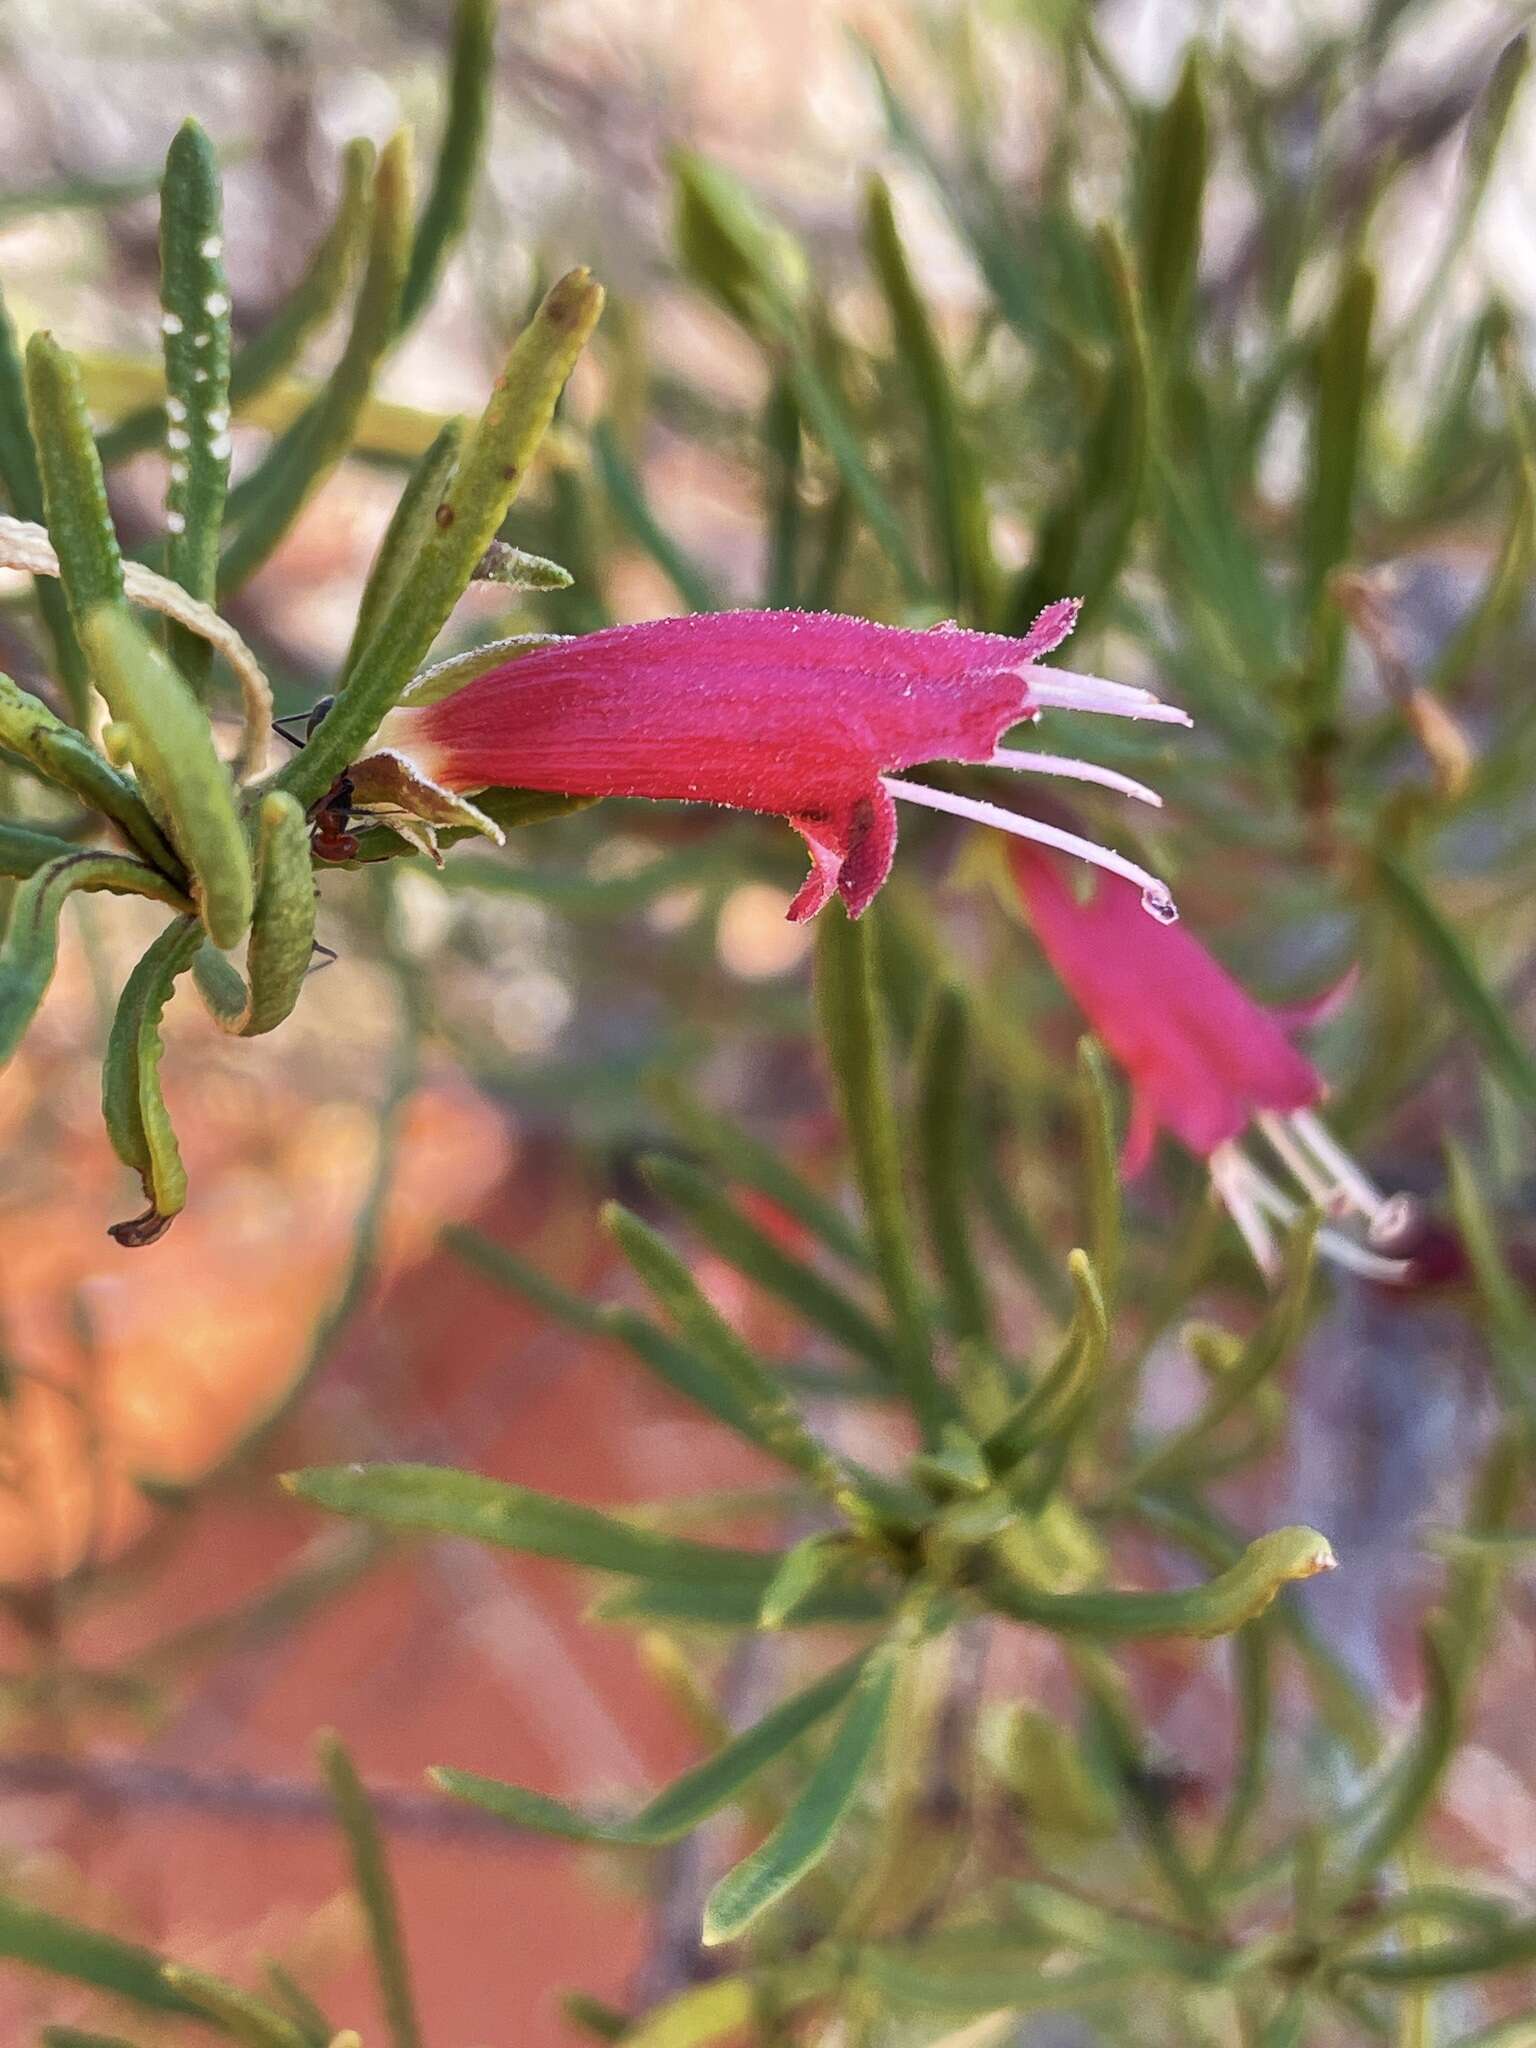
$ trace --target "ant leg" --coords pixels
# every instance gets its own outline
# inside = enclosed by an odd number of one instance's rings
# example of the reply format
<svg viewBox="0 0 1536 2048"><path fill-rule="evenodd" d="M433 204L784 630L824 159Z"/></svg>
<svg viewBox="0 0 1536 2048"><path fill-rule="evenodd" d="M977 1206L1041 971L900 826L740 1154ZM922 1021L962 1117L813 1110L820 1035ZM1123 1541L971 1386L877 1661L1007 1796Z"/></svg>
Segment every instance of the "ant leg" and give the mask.
<svg viewBox="0 0 1536 2048"><path fill-rule="evenodd" d="M339 953L316 939L312 944L312 954L316 956L307 972L310 976L316 974L339 959Z"/></svg>

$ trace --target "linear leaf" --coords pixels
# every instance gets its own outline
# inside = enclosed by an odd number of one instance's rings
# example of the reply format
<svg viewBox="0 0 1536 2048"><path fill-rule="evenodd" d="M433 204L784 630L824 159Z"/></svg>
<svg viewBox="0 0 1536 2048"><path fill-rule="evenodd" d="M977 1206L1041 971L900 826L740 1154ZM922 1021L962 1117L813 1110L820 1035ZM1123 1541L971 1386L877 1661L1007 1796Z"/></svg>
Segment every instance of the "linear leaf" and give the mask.
<svg viewBox="0 0 1536 2048"><path fill-rule="evenodd" d="M221 595L240 588L268 557L308 501L352 445L380 363L394 338L410 245L411 167L409 136L400 133L380 153L375 175L368 256L343 352L319 396L279 439L230 505L241 521L219 564L218 584Z"/></svg>
<svg viewBox="0 0 1536 2048"><path fill-rule="evenodd" d="M117 1157L138 1174L149 1207L143 1216L112 1227L111 1235L124 1246L137 1247L154 1242L186 1204L187 1178L160 1084L160 1066L163 1053L162 1018L179 975L191 966L204 940L200 923L190 916L170 926L150 945L123 988L110 1033L102 1070L103 1117Z"/></svg>
<svg viewBox="0 0 1536 2048"><path fill-rule="evenodd" d="M1481 1047L1494 1074L1523 1109L1536 1112L1536 1062L1501 1001L1489 987L1459 936L1406 866L1392 853L1378 846L1372 860L1383 898L1431 969L1448 999Z"/></svg>
<svg viewBox="0 0 1536 2048"><path fill-rule="evenodd" d="M354 1886L366 1921L369 1943L392 2048L420 2048L421 2039L394 1887L380 1830L369 1796L346 1749L335 1734L325 1734L319 1741L320 1762L351 1857Z"/></svg>
<svg viewBox="0 0 1536 2048"><path fill-rule="evenodd" d="M303 750L283 770L276 781L308 809L360 753L425 656L497 533L553 415L557 399L600 314L604 295L587 271L578 268L555 284L512 350L492 398L473 432L412 569L355 665L332 711Z"/></svg>
<svg viewBox="0 0 1536 2048"><path fill-rule="evenodd" d="M677 1778L635 1816L628 1818L595 1816L515 1786L457 1770L438 1768L431 1775L442 1788L513 1823L570 1840L653 1847L677 1839L738 1797L748 1783L844 1701L857 1680L864 1661L862 1654L846 1661L821 1680L789 1698L702 1763Z"/></svg>
<svg viewBox="0 0 1536 2048"><path fill-rule="evenodd" d="M0 951L0 1067L13 1055L50 983L57 962L59 922L64 903L75 890L142 894L185 912L190 906L167 879L140 863L118 856L88 851L73 851L37 870L16 891Z"/></svg>
<svg viewBox="0 0 1536 2048"><path fill-rule="evenodd" d="M902 1152L888 1079L883 1018L874 987L873 946L868 920L854 923L837 908L822 918L816 957L816 994L822 1039L842 1107L878 1270L899 1332L895 1366L930 1446L951 1410L949 1395L934 1370L923 1294L914 1255L901 1164Z"/></svg>
<svg viewBox="0 0 1536 2048"><path fill-rule="evenodd" d="M660 1154L646 1158L642 1170L656 1191L679 1209L709 1246L739 1270L834 1338L838 1343L887 1374L892 1372L893 1341L852 1298L746 1217L727 1199L710 1177L695 1168Z"/></svg>
<svg viewBox="0 0 1536 2048"><path fill-rule="evenodd" d="M219 541L230 466L230 300L223 260L222 195L217 157L207 136L195 121L188 119L171 142L161 192L160 235L162 330L166 385L166 448L169 454L165 572L195 598L211 603L215 594ZM167 646L193 688L202 687L211 653L206 641L172 625Z"/></svg>
<svg viewBox="0 0 1536 2048"><path fill-rule="evenodd" d="M996 1576L987 1581L986 1598L997 1611L1056 1632L1109 1639L1177 1635L1212 1636L1230 1633L1263 1612L1285 1584L1333 1569L1337 1561L1327 1540L1311 1528L1290 1525L1253 1541L1235 1564L1201 1586L1165 1592L1115 1591L1045 1594Z"/></svg>
<svg viewBox="0 0 1536 2048"><path fill-rule="evenodd" d="M342 150L342 178L336 213L296 284L266 325L235 351L230 365L229 404L236 416L290 368L312 334L328 321L345 296L367 233L375 152L371 141L356 138ZM167 421L163 404L144 405L122 417L97 440L103 466L106 470L161 441Z"/></svg>
<svg viewBox="0 0 1536 2048"><path fill-rule="evenodd" d="M706 1298L682 1261L651 1226L612 1202L604 1210L604 1223L644 1284L675 1321L689 1347L725 1378L751 1422L751 1439L805 1479L834 1504L843 1505L851 1498L850 1482L838 1463L813 1434L772 1374Z"/></svg>
<svg viewBox="0 0 1536 2048"><path fill-rule="evenodd" d="M210 726L190 687L123 604L100 605L82 620L79 631L98 685L115 718L128 727L135 766L157 795L178 850L192 875L194 900L211 940L225 950L238 943L250 925L253 891L251 858L229 771L215 752Z"/></svg>
<svg viewBox="0 0 1536 2048"><path fill-rule="evenodd" d="M29 522L43 522L45 515L42 481L29 416L25 375L16 335L5 300L0 291L0 484L15 516ZM33 587L38 608L53 647L56 670L75 724L83 728L87 722L90 686L86 663L73 631L66 594L51 578L36 577Z"/></svg>
<svg viewBox="0 0 1536 2048"><path fill-rule="evenodd" d="M708 1947L738 1938L760 1914L791 1890L827 1853L856 1796L879 1746L891 1705L899 1661L897 1645L888 1644L873 1652L864 1666L845 1716L827 1749L782 1822L754 1852L717 1883L706 1904L701 1938Z"/></svg>
<svg viewBox="0 0 1536 2048"><path fill-rule="evenodd" d="M0 1956L112 1993L148 2010L186 2014L196 2010L195 2003L166 1981L162 1959L146 1949L0 1895Z"/></svg>
<svg viewBox="0 0 1536 2048"><path fill-rule="evenodd" d="M654 1581L764 1588L778 1563L778 1555L705 1544L661 1534L606 1513L528 1489L449 1468L382 1464L317 1468L283 1475L281 1483L294 1496L339 1513L365 1518L396 1529L476 1540L529 1554L557 1558L588 1569L620 1573Z"/></svg>
<svg viewBox="0 0 1536 2048"><path fill-rule="evenodd" d="M496 81L495 35L498 12L497 0L459 0L453 36L448 101L431 187L416 230L398 313L398 325L402 332L414 323L431 299L447 255L468 224L474 185L484 154Z"/></svg>

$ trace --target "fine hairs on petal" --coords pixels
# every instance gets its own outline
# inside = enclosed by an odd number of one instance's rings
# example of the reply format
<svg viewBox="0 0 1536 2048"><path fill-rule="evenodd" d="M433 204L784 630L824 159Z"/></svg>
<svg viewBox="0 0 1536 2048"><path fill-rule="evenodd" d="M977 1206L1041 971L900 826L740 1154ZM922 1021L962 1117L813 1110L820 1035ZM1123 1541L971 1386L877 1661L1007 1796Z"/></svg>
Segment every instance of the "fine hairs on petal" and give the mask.
<svg viewBox="0 0 1536 2048"><path fill-rule="evenodd" d="M1178 911L1165 885L1155 876L1127 858L1077 834L1013 812L995 804L891 776L883 776L880 781L893 796L1046 845L1075 856L1135 884L1141 889L1143 908L1161 924L1176 922Z"/></svg>

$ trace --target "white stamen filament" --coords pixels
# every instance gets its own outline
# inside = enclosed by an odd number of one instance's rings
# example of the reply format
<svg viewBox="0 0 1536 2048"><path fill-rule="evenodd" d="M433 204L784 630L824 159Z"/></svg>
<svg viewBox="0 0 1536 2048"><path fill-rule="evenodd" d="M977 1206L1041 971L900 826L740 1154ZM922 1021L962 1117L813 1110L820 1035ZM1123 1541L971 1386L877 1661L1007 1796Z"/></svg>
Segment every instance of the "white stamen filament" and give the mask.
<svg viewBox="0 0 1536 2048"><path fill-rule="evenodd" d="M1348 1213L1351 1205L1348 1196L1335 1179L1324 1173L1314 1159L1310 1157L1291 1129L1289 1120L1271 1112L1261 1112L1257 1119L1259 1127L1282 1163L1288 1167L1309 1197L1325 1214L1336 1216Z"/></svg>
<svg viewBox="0 0 1536 2048"><path fill-rule="evenodd" d="M1054 667L1046 668L1027 664L1019 672L1035 706L1087 711L1130 718L1188 726L1193 724L1188 712L1160 700L1149 690Z"/></svg>
<svg viewBox="0 0 1536 2048"><path fill-rule="evenodd" d="M1296 1111L1289 1120L1293 1129L1325 1170L1332 1174L1338 1186L1353 1207L1366 1217L1371 1238L1376 1242L1387 1241L1400 1234L1412 1217L1411 1205L1405 1196L1385 1197L1313 1111Z"/></svg>
<svg viewBox="0 0 1536 2048"><path fill-rule="evenodd" d="M1253 1200L1242 1170L1248 1163L1233 1143L1226 1143L1210 1155L1209 1166L1212 1183L1260 1270L1270 1279L1276 1277L1279 1261L1274 1235L1263 1213Z"/></svg>
<svg viewBox="0 0 1536 2048"><path fill-rule="evenodd" d="M1278 1251L1269 1218L1288 1228L1300 1215L1300 1208L1235 1143L1230 1141L1211 1154L1210 1167L1213 1183L1261 1269L1272 1278L1278 1267ZM1389 1283L1401 1282L1409 1272L1411 1262L1376 1254L1340 1231L1325 1227L1318 1231L1317 1248L1337 1264L1366 1277Z"/></svg>
<svg viewBox="0 0 1536 2048"><path fill-rule="evenodd" d="M1098 764L1031 750L997 748L988 765L1001 768L1043 773L1103 786L1160 808L1163 800L1156 790L1130 777Z"/></svg>
<svg viewBox="0 0 1536 2048"><path fill-rule="evenodd" d="M1176 922L1177 910L1164 884L1146 870L1126 858L1083 837L991 803L892 776L883 776L880 780L893 797L906 800L1051 847L1084 860L1137 885L1141 889L1144 909L1161 923Z"/></svg>

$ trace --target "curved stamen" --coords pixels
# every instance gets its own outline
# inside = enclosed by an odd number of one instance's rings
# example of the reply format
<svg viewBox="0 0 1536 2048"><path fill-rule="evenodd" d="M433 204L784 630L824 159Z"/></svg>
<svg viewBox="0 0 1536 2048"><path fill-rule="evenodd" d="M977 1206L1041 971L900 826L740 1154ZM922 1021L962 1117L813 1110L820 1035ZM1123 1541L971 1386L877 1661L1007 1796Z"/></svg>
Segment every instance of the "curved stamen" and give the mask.
<svg viewBox="0 0 1536 2048"><path fill-rule="evenodd" d="M1087 861L1141 887L1143 906L1160 923L1176 922L1178 912L1167 889L1158 878L1128 859L1081 836L991 803L890 776L879 778L890 795L1049 846Z"/></svg>
<svg viewBox="0 0 1536 2048"><path fill-rule="evenodd" d="M1159 793L1135 779L1098 764L1037 751L999 747L994 751L987 766L1042 773L1100 785L1160 808L1163 801Z"/></svg>
<svg viewBox="0 0 1536 2048"><path fill-rule="evenodd" d="M1293 1224L1301 1212L1299 1205L1286 1196L1234 1143L1221 1147L1211 1160L1212 1178L1251 1250L1255 1246L1244 1217L1273 1218L1285 1227ZM1389 1283L1402 1283L1410 1269L1410 1262L1377 1254L1343 1233L1325 1226L1317 1232L1317 1248L1335 1263L1369 1278ZM1223 1154L1221 1171L1216 1160Z"/></svg>
<svg viewBox="0 0 1536 2048"><path fill-rule="evenodd" d="M1308 1196L1324 1214L1336 1216L1348 1213L1351 1205L1347 1192L1311 1158L1290 1128L1288 1120L1268 1111L1259 1113L1257 1124L1276 1154L1291 1171Z"/></svg>
<svg viewBox="0 0 1536 2048"><path fill-rule="evenodd" d="M1267 1218L1249 1188L1244 1170L1250 1164L1233 1143L1227 1142L1211 1153L1208 1164L1213 1185L1260 1270L1268 1279L1276 1278L1279 1267L1278 1248Z"/></svg>
<svg viewBox="0 0 1536 2048"><path fill-rule="evenodd" d="M1088 711L1189 727L1193 721L1185 710L1162 702L1151 691L1055 667L1046 668L1027 665L1019 671L1035 706Z"/></svg>
<svg viewBox="0 0 1536 2048"><path fill-rule="evenodd" d="M1309 1149L1313 1157L1333 1176L1341 1192L1366 1217L1372 1237L1381 1242L1400 1233L1411 1219L1412 1205L1402 1196L1389 1197L1383 1194L1313 1111L1303 1110L1292 1113L1288 1120L1298 1137Z"/></svg>

